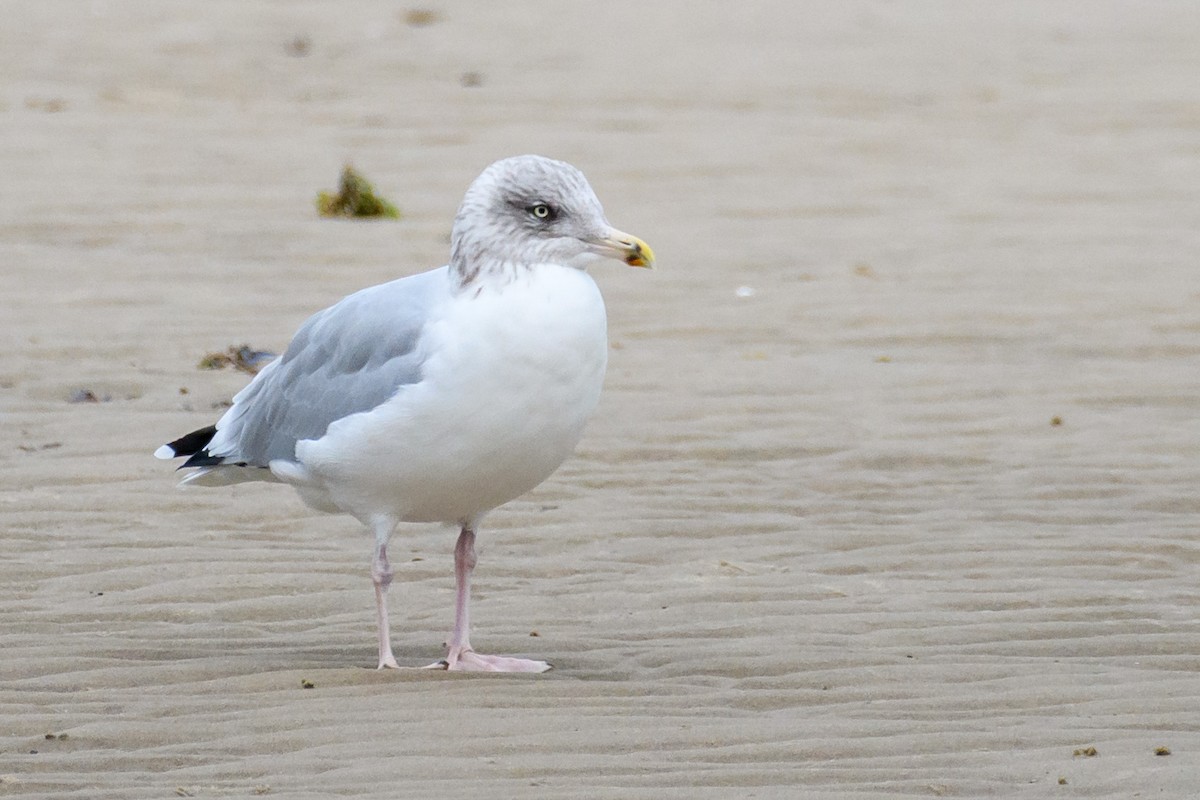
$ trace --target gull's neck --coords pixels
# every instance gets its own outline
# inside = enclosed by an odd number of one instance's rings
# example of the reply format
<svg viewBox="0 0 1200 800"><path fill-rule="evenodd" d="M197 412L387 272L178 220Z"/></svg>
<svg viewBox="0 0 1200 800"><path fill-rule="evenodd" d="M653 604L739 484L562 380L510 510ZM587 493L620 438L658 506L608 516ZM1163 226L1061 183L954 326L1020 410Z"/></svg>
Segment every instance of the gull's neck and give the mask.
<svg viewBox="0 0 1200 800"><path fill-rule="evenodd" d="M533 265L526 263L500 259L478 258L472 260L456 259L452 257L449 267L452 278L460 291L478 291L491 288L501 288L533 272Z"/></svg>

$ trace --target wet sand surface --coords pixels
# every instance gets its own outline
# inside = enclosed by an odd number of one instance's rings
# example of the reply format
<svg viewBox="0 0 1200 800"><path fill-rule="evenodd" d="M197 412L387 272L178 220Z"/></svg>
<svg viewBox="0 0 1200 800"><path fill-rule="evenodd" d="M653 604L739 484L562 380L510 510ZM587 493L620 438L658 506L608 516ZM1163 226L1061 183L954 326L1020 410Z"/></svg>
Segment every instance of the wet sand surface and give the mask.
<svg viewBox="0 0 1200 800"><path fill-rule="evenodd" d="M387 3L70 3L9 3L0 37L0 335L0 631L0 795L73 798L465 796L571 798L1191 797L1200 783L1200 599L1197 255L1200 250L1200 6L1189 2L729 4L433 4L429 16ZM358 288L445 263L450 219L466 185L491 160L524 151L564 158L586 171L614 223L654 245L661 268L651 275L612 264L593 271L608 301L612 350L605 395L577 455L537 491L494 512L481 536L473 639L482 649L551 660L547 675L490 677L376 671L368 539L352 519L313 514L282 486L177 491L169 468L149 455L164 440L213 421L247 376L195 368L204 353L243 343L279 351L305 316ZM398 659L415 667L438 657L451 622L453 530L413 525L394 537L393 634ZM405 215L399 222L324 221L312 204L350 161ZM67 402L82 389L100 402Z"/></svg>

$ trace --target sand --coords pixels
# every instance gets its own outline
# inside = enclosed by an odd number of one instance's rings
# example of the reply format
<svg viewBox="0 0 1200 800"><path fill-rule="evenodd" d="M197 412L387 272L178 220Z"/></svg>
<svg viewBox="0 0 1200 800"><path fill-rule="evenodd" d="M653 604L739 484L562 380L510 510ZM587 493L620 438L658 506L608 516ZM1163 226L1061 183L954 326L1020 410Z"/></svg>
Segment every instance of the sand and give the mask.
<svg viewBox="0 0 1200 800"><path fill-rule="evenodd" d="M426 17L392 3L60 2L6 3L0 37L0 414L0 734L0 795L53 798L278 797L796 798L989 797L1188 798L1200 783L1199 497L1200 8L1193 2L1001 2L429 4ZM571 161L588 173L614 223L654 245L661 269L651 275L614 264L595 271L610 306L611 364L605 395L577 456L539 490L495 512L481 536L473 640L483 649L551 660L546 676L484 677L376 670L368 539L350 518L315 515L282 486L177 492L170 469L149 455L163 441L213 420L247 376L195 368L205 353L243 343L279 350L306 315L358 288L445 262L449 221L467 183L492 159L531 150ZM399 660L416 666L437 657L451 621L453 530L416 526L394 538L393 632ZM322 221L313 204L349 161L405 214L399 222ZM67 402L81 388L101 402Z"/></svg>

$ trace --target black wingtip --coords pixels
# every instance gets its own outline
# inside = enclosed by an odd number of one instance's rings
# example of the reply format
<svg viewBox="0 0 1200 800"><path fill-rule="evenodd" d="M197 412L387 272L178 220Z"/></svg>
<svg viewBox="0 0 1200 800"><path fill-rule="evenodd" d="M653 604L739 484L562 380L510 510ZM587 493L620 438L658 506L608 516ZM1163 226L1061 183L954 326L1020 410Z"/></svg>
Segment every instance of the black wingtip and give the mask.
<svg viewBox="0 0 1200 800"><path fill-rule="evenodd" d="M210 456L205 449L216 433L216 425L211 425L189 433L178 439L160 447L156 452L156 456L167 459L184 456L190 456L180 468L207 466L215 465L221 463L221 458Z"/></svg>
<svg viewBox="0 0 1200 800"><path fill-rule="evenodd" d="M182 464L177 469L185 469L198 467L215 466L225 463L223 457L212 456L206 450L202 450L192 455Z"/></svg>

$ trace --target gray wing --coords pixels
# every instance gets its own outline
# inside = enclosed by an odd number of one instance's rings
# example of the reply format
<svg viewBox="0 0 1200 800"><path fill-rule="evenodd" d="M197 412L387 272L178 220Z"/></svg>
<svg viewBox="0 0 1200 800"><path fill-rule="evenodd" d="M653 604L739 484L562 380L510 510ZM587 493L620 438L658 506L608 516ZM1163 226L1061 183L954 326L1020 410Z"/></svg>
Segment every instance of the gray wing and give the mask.
<svg viewBox="0 0 1200 800"><path fill-rule="evenodd" d="M401 386L420 381L423 356L419 343L430 309L448 299L450 283L446 267L365 289L312 316L302 325L282 357L268 365L234 400L234 404L217 424L217 432L207 450L213 455L255 466L267 466L272 459L294 459L296 441L321 438L334 420L375 408L393 396Z"/></svg>

